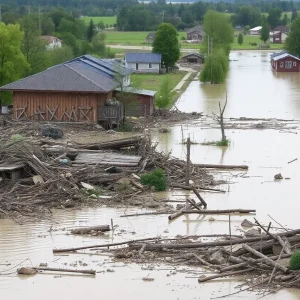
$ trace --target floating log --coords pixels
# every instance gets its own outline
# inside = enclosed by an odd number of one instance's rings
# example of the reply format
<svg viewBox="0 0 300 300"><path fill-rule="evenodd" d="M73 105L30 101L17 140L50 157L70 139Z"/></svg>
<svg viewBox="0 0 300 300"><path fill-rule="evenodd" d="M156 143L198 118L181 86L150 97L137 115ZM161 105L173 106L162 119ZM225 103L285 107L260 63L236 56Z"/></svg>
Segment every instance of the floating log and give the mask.
<svg viewBox="0 0 300 300"><path fill-rule="evenodd" d="M101 143L97 143L85 145L78 145L77 144L78 148L91 150L110 149L118 149L131 146L138 145L144 137L140 135L136 136L133 136L129 138L120 139L116 140L103 142Z"/></svg>
<svg viewBox="0 0 300 300"><path fill-rule="evenodd" d="M144 250L158 250L164 248L169 249L173 249L196 248L203 248L212 247L225 246L248 243L253 242L257 242L263 240L268 240L273 239L269 236L267 235L265 236L261 236L248 238L236 239L229 241L231 240L224 240L212 242L200 243L199 242L182 244L174 244L170 243L166 244L149 244L148 242L146 249ZM300 229L296 229L298 230L293 230L281 233L275 234L273 235L278 236L292 236L300 233ZM140 249L142 245L137 243L135 244L130 244L129 247L135 249Z"/></svg>
<svg viewBox="0 0 300 300"><path fill-rule="evenodd" d="M61 272L78 273L93 275L96 275L96 271L94 270L86 270L70 269L57 268L41 267L37 267L33 269L44 271L48 271Z"/></svg>
<svg viewBox="0 0 300 300"><path fill-rule="evenodd" d="M198 282L200 283L214 279L224 277L235 275L246 273L254 270L254 268L247 268L247 269L236 271L225 273L219 274L198 278Z"/></svg>
<svg viewBox="0 0 300 300"><path fill-rule="evenodd" d="M183 211L188 210L193 208L193 206L189 204L188 204L182 208L178 211L168 216L168 219L171 220L172 220L182 215L183 213Z"/></svg>
<svg viewBox="0 0 300 300"><path fill-rule="evenodd" d="M178 184L172 184L171 188L177 188L187 190L193 190L193 187L194 187L201 190L208 191L219 192L226 193L226 191L224 190L213 188L203 187L197 186L189 186Z"/></svg>
<svg viewBox="0 0 300 300"><path fill-rule="evenodd" d="M197 205L193 199L188 198L186 199L195 209L200 210L201 210L201 204L199 205Z"/></svg>
<svg viewBox="0 0 300 300"><path fill-rule="evenodd" d="M200 194L194 186L193 189L192 189L194 193L198 198L202 204L205 208L207 207L207 203L205 201L201 196Z"/></svg>
<svg viewBox="0 0 300 300"><path fill-rule="evenodd" d="M256 210L252 209L225 209L221 210L185 210L184 209L183 214L226 214L237 213L241 214L256 213Z"/></svg>
<svg viewBox="0 0 300 300"><path fill-rule="evenodd" d="M73 234L88 234L92 231L98 232L97 231L103 232L110 231L110 226L108 225L100 225L98 226L83 227L72 229L71 232Z"/></svg>
<svg viewBox="0 0 300 300"><path fill-rule="evenodd" d="M275 267L281 270L282 272L286 273L290 270L289 269L279 264L268 257L252 248L248 245L247 244L243 244L243 248L252 254L258 257L263 258L263 262L264 262L269 265L273 267Z"/></svg>
<svg viewBox="0 0 300 300"><path fill-rule="evenodd" d="M205 168L222 169L247 169L250 168L246 165L224 165L208 164L193 164L193 165L201 168Z"/></svg>

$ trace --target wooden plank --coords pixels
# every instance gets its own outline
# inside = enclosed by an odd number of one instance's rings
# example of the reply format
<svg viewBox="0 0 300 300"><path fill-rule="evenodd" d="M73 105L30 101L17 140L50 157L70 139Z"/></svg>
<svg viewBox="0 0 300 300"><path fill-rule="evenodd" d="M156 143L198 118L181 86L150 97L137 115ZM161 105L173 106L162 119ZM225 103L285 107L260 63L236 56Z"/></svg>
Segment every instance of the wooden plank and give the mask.
<svg viewBox="0 0 300 300"><path fill-rule="evenodd" d="M17 164L15 165L0 165L0 172L7 171L12 171L20 169L26 166L23 164Z"/></svg>

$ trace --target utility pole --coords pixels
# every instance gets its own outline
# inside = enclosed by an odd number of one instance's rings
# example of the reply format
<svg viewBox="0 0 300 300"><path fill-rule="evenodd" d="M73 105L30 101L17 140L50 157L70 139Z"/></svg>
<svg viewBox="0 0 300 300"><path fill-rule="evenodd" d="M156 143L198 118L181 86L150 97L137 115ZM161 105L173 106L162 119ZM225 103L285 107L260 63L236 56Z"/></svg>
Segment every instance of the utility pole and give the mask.
<svg viewBox="0 0 300 300"><path fill-rule="evenodd" d="M39 27L39 31L41 35L41 15L40 4L39 7L39 25L38 23Z"/></svg>
<svg viewBox="0 0 300 300"><path fill-rule="evenodd" d="M208 34L208 47L207 52L209 56L210 53L210 39Z"/></svg>
<svg viewBox="0 0 300 300"><path fill-rule="evenodd" d="M164 22L164 10L163 10L162 23Z"/></svg>
<svg viewBox="0 0 300 300"><path fill-rule="evenodd" d="M0 4L0 22L2 22L2 8Z"/></svg>

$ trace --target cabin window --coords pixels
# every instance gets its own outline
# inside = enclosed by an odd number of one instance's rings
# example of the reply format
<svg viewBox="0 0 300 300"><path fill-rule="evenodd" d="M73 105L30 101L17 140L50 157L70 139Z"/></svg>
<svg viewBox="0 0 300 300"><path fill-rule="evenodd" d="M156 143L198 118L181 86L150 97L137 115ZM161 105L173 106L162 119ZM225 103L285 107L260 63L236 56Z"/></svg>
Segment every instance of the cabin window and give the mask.
<svg viewBox="0 0 300 300"><path fill-rule="evenodd" d="M296 66L298 64L295 62L293 62L293 66Z"/></svg>
<svg viewBox="0 0 300 300"><path fill-rule="evenodd" d="M284 66L284 62L281 62L280 65L281 68L285 67Z"/></svg>
<svg viewBox="0 0 300 300"><path fill-rule="evenodd" d="M137 62L136 64L136 70L138 70L139 69L138 64Z"/></svg>
<svg viewBox="0 0 300 300"><path fill-rule="evenodd" d="M149 63L149 68L152 68L152 63Z"/></svg>
<svg viewBox="0 0 300 300"><path fill-rule="evenodd" d="M286 61L285 64L285 68L287 69L291 69L292 67L292 61Z"/></svg>

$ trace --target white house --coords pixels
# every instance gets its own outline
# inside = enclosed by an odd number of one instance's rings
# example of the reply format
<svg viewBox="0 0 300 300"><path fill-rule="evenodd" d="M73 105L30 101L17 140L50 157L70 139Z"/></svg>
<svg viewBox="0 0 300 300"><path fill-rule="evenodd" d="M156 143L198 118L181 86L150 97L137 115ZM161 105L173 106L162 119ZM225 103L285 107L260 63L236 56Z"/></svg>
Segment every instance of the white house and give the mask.
<svg viewBox="0 0 300 300"><path fill-rule="evenodd" d="M162 58L161 54L153 53L145 53L129 52L125 54L125 59L124 57L126 67L131 69L136 73L157 73L157 75L160 71L161 65L161 58Z"/></svg>
<svg viewBox="0 0 300 300"><path fill-rule="evenodd" d="M62 47L62 41L56 37L52 36L41 36L40 38L44 41L46 42L47 46L46 46L48 50L55 49L53 48L58 48Z"/></svg>
<svg viewBox="0 0 300 300"><path fill-rule="evenodd" d="M260 35L260 32L262 28L262 26L258 26L256 27L255 27L251 29L250 30L250 35Z"/></svg>

